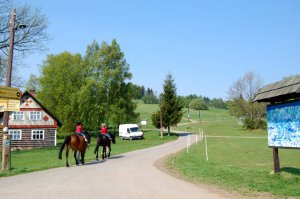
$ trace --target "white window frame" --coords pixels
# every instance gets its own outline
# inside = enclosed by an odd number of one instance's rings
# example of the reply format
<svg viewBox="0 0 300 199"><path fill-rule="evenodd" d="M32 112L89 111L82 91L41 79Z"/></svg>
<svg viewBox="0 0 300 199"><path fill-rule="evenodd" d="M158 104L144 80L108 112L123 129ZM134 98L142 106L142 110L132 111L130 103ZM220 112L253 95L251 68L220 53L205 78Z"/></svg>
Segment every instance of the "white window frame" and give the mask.
<svg viewBox="0 0 300 199"><path fill-rule="evenodd" d="M19 121L23 121L24 119L24 112L14 112L14 120Z"/></svg>
<svg viewBox="0 0 300 199"><path fill-rule="evenodd" d="M11 129L10 131L9 129L9 134L11 138L11 140L22 140L22 130L16 129ZM18 134L20 135L16 137L16 134Z"/></svg>
<svg viewBox="0 0 300 199"><path fill-rule="evenodd" d="M44 134L44 130L43 130L35 129L37 130L32 130L31 133L31 139L34 140L44 140L45 136ZM42 134L42 139L41 137ZM35 138L33 137L36 136Z"/></svg>
<svg viewBox="0 0 300 199"><path fill-rule="evenodd" d="M41 120L42 119L42 115L41 111L31 111L29 114L29 119L35 121Z"/></svg>

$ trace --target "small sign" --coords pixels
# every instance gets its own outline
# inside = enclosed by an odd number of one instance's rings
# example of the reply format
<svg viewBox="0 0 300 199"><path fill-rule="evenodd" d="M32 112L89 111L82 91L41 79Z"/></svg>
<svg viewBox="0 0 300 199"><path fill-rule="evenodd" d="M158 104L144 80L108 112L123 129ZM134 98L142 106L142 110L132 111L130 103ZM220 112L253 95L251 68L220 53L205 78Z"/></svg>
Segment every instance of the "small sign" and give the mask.
<svg viewBox="0 0 300 199"><path fill-rule="evenodd" d="M0 112L9 111L20 111L20 100L10 99L1 99L0 97Z"/></svg>
<svg viewBox="0 0 300 199"><path fill-rule="evenodd" d="M0 98L11 99L20 99L21 95L21 90L20 92L19 88L15 88L11 87L0 86Z"/></svg>
<svg viewBox="0 0 300 199"><path fill-rule="evenodd" d="M147 125L147 121L146 120L142 120L144 121L141 121L141 125L145 125L143 126Z"/></svg>

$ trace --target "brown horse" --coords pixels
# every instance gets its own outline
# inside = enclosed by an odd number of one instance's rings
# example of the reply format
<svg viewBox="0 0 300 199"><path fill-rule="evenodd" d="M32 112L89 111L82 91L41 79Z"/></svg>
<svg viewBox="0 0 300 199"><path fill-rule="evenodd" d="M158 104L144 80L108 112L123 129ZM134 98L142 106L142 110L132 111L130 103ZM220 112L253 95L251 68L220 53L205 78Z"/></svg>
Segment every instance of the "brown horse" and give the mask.
<svg viewBox="0 0 300 199"><path fill-rule="evenodd" d="M96 144L94 152L96 155L96 159L98 162L98 152L99 146L102 146L102 159L104 159L108 157L110 157L111 147L111 141L114 145L116 143L115 139L115 135L110 133L111 134L109 134L112 140L109 139L106 135L99 133L98 132ZM108 154L107 151L107 147L108 149Z"/></svg>
<svg viewBox="0 0 300 199"><path fill-rule="evenodd" d="M72 149L74 153L74 157L76 162L76 165L79 165L80 162L80 160L83 165L84 163L85 152L87 148L89 143L90 143L91 137L87 131L84 132L84 133L88 141L89 142L85 142L83 137L76 134L73 134L66 137L60 149L59 154L59 159L62 159L62 152L65 146L66 146L66 166L69 167L68 158L70 148ZM81 159L80 157L81 154Z"/></svg>

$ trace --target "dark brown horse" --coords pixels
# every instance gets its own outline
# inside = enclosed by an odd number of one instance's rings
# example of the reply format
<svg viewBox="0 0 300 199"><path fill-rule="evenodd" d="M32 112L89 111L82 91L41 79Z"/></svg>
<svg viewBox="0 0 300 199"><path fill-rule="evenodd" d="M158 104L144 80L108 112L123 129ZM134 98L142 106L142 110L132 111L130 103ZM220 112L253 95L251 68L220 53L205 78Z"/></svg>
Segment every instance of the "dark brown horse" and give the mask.
<svg viewBox="0 0 300 199"><path fill-rule="evenodd" d="M111 141L114 145L116 143L115 138L116 137L112 134L109 134L112 140L111 140L104 134L98 133L97 138L96 144L94 152L96 155L96 160L98 160L98 152L99 146L102 146L102 159L104 159L108 157L110 157L111 147ZM107 151L107 147L108 149L108 154Z"/></svg>
<svg viewBox="0 0 300 199"><path fill-rule="evenodd" d="M68 158L70 148L72 149L74 153L74 157L76 162L76 165L79 165L80 161L83 165L84 163L85 152L87 148L89 143L90 143L91 137L87 131L84 132L84 133L88 141L88 142L85 141L83 137L76 134L72 134L66 137L60 149L59 154L59 159L62 159L62 152L65 146L66 146L66 166L69 167ZM81 155L81 159L80 157Z"/></svg>

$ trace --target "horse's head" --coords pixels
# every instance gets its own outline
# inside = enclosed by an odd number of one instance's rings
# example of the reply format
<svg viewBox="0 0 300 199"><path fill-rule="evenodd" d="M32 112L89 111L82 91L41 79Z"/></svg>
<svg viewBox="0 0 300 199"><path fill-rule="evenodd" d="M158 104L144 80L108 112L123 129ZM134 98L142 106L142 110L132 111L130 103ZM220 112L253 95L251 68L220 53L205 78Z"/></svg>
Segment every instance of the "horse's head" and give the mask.
<svg viewBox="0 0 300 199"><path fill-rule="evenodd" d="M110 134L110 135L112 139L112 143L115 144L116 142L115 138L115 134Z"/></svg>
<svg viewBox="0 0 300 199"><path fill-rule="evenodd" d="M86 140L87 138L89 145L91 140L91 135L89 134L87 130L86 129L83 133L85 134Z"/></svg>

